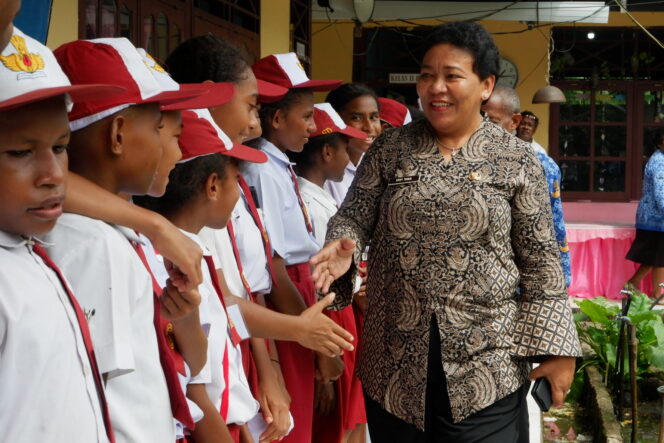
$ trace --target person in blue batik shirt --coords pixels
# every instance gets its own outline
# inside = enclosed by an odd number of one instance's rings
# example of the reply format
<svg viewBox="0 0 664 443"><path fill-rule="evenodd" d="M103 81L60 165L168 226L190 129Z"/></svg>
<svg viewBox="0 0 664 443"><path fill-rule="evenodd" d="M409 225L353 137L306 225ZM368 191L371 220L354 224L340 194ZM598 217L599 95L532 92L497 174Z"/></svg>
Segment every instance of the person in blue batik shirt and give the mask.
<svg viewBox="0 0 664 443"><path fill-rule="evenodd" d="M520 102L518 95L514 89L503 85L496 85L489 100L483 105L482 109L492 122L502 127L513 135L524 119L529 123L530 132L525 131L517 132L517 136L532 145L533 141L533 136L538 124L538 118L530 111L519 112ZM560 192L561 171L555 161L545 154L535 149L537 155L543 167L548 185L556 239L560 249L561 263L564 273L567 288L571 283L571 269L569 249L567 239Z"/></svg>
<svg viewBox="0 0 664 443"><path fill-rule="evenodd" d="M647 163L644 172L642 196L639 202L636 217L636 236L626 258L641 265L624 287L628 290L634 290L648 273L652 271L652 277L653 297L658 296L661 291L659 284L664 282L664 151L664 129L660 128L655 133L653 141L656 148Z"/></svg>

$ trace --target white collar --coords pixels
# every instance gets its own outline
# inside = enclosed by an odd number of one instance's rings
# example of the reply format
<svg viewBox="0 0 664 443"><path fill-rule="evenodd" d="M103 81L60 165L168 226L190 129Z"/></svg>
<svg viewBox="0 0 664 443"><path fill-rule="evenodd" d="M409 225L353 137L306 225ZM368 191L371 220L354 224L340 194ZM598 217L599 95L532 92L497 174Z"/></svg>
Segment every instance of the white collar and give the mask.
<svg viewBox="0 0 664 443"><path fill-rule="evenodd" d="M10 248L14 248L23 246L23 245L35 243L35 242L47 247L53 245L35 237L26 237L19 235L0 230L0 247Z"/></svg>
<svg viewBox="0 0 664 443"><path fill-rule="evenodd" d="M287 165L294 165L287 156L287 155L278 148L272 143L265 138L261 137L258 142L258 146L261 150L274 159L279 161Z"/></svg>
<svg viewBox="0 0 664 443"><path fill-rule="evenodd" d="M313 198L317 201L324 206L328 207L335 210L337 209L337 205L335 200L330 193L323 188L308 180L302 177L298 177L299 182L301 190L308 193Z"/></svg>

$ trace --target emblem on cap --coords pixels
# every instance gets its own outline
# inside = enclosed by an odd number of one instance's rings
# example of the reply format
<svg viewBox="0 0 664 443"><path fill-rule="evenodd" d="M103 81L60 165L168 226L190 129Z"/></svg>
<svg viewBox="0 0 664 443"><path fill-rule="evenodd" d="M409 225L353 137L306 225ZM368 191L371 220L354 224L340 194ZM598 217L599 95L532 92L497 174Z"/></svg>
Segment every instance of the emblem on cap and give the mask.
<svg viewBox="0 0 664 443"><path fill-rule="evenodd" d="M145 58L144 62L148 68L152 69L160 73L166 73L165 69L159 65L149 53L145 52Z"/></svg>
<svg viewBox="0 0 664 443"><path fill-rule="evenodd" d="M326 128L321 131L321 134L329 134L333 132L333 129L331 128Z"/></svg>
<svg viewBox="0 0 664 443"><path fill-rule="evenodd" d="M11 37L10 43L18 52L5 56L0 55L0 62L6 67L12 71L19 72L19 78L23 78L21 72L32 74L44 68L44 63L43 58L38 54L28 52L26 41L21 35L16 34Z"/></svg>

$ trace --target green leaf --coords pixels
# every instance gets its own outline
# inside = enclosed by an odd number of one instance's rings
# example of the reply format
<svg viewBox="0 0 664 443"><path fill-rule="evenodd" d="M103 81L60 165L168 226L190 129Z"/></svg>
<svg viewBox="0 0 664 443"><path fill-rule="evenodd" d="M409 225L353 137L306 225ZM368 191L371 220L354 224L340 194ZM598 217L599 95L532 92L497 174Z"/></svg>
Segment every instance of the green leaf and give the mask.
<svg viewBox="0 0 664 443"><path fill-rule="evenodd" d="M663 371L664 369L664 344L657 347L651 346L646 349L646 355L649 363Z"/></svg>
<svg viewBox="0 0 664 443"><path fill-rule="evenodd" d="M641 293L633 294L628 314L630 316L644 313L649 312L652 303L649 297L645 294Z"/></svg>
<svg viewBox="0 0 664 443"><path fill-rule="evenodd" d="M601 298L596 299L592 300L587 299L580 302L579 307L583 313L587 315L593 322L604 324L609 324L611 321L610 317L615 316L619 311L617 307L614 313L611 309L601 302Z"/></svg>
<svg viewBox="0 0 664 443"><path fill-rule="evenodd" d="M651 320L648 324L654 333L657 338L657 341L660 346L664 345L664 323L660 317L655 320Z"/></svg>

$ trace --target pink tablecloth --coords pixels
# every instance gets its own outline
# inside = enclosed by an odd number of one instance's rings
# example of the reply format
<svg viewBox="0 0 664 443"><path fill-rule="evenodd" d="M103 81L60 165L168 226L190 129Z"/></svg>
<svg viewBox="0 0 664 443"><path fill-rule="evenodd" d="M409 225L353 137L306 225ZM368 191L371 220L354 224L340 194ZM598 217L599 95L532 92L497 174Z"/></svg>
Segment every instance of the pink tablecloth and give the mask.
<svg viewBox="0 0 664 443"><path fill-rule="evenodd" d="M600 296L615 299L620 297L619 292L638 267L639 265L624 258L630 247L635 235L634 227L620 225L614 226L609 225L570 223L567 227L572 273L572 284L569 290L569 295L573 297L589 298ZM648 275L642 283L640 289L648 294L653 286Z"/></svg>

